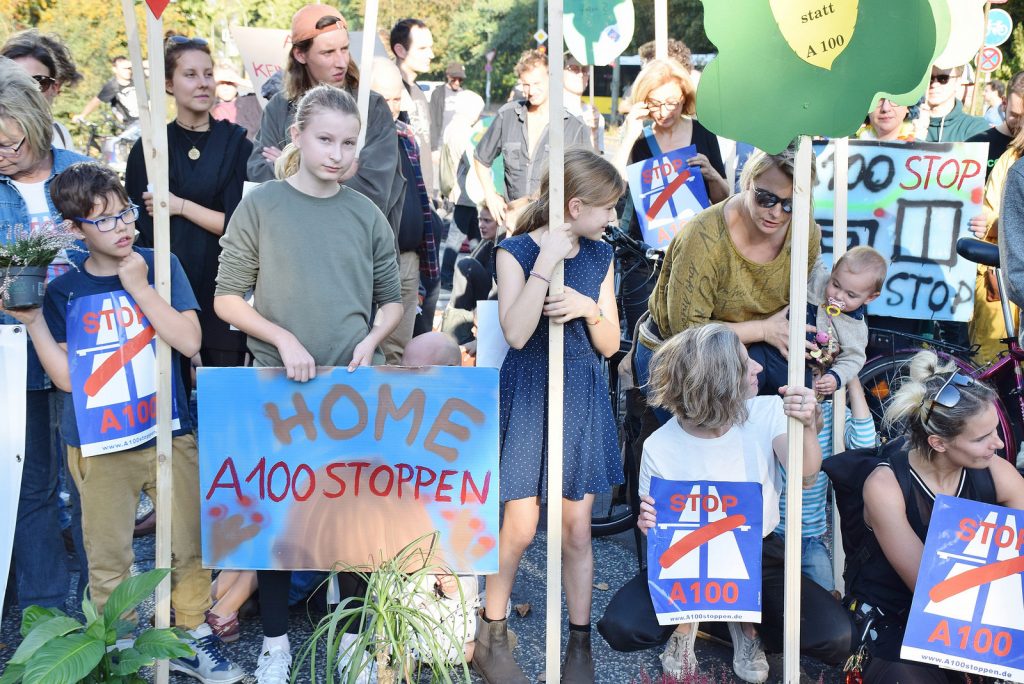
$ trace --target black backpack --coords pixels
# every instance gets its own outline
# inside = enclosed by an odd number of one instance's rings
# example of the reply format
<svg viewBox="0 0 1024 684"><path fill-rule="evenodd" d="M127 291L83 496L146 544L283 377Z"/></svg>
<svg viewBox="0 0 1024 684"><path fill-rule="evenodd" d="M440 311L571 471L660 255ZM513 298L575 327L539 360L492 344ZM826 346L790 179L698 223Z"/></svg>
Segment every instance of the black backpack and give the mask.
<svg viewBox="0 0 1024 684"><path fill-rule="evenodd" d="M906 502L911 500L912 492L910 469L904 438L900 437L879 447L849 450L823 460L822 469L831 481L840 518L839 522L846 559L843 575L847 589L854 587L861 570L873 559L882 553L874 536L867 527L863 517L863 485L867 478L881 462L889 462ZM979 501L996 504L995 486L988 469L978 470L968 469L967 473Z"/></svg>

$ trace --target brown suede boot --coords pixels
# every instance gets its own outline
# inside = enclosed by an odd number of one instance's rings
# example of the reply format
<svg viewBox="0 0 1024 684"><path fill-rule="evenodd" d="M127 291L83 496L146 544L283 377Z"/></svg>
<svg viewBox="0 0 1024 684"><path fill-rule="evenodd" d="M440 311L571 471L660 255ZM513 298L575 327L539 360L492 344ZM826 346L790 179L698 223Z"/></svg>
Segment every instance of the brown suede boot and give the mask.
<svg viewBox="0 0 1024 684"><path fill-rule="evenodd" d="M497 620L489 622L479 619L473 661L473 667L483 679L486 684L531 684L514 659L509 641L509 631L507 627L507 620Z"/></svg>
<svg viewBox="0 0 1024 684"><path fill-rule="evenodd" d="M592 656L590 635L588 632L570 631L565 657L562 664L562 684L594 684L595 679L594 666Z"/></svg>

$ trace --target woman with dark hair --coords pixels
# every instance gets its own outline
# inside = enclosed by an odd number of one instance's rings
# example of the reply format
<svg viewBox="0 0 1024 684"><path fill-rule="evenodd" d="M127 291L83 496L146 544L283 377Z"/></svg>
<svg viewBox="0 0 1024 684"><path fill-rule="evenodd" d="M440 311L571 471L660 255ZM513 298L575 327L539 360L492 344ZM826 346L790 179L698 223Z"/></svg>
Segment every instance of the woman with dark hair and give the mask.
<svg viewBox="0 0 1024 684"><path fill-rule="evenodd" d="M73 86L82 80L83 76L78 71L71 53L57 35L40 34L35 28L12 34L0 50L0 54L18 63L38 84L41 92L51 107L64 86ZM53 121L53 146L64 149L73 149L73 143L70 133L61 123Z"/></svg>
<svg viewBox="0 0 1024 684"><path fill-rule="evenodd" d="M227 121L214 119L209 113L215 102L214 68L208 45L204 39L172 35L165 44L166 89L176 103L176 117L167 127L169 167L171 230L171 250L179 259L201 307L199 316L203 334L200 355L202 365L219 367L244 365L245 337L218 318L213 311L213 296L220 252L219 241L231 216L241 199L247 160L253 148L243 128ZM142 143L138 140L131 150L126 171L126 188L133 202L147 210L139 216L140 245L153 246L152 194L149 190ZM186 391L191 388L190 367L181 369Z"/></svg>
<svg viewBox="0 0 1024 684"><path fill-rule="evenodd" d="M881 613L874 621L867 644L870 658L863 674L866 683L913 682L917 684L964 683L964 675L933 666L900 659L900 652L935 498L939 493L1019 509L1024 508L1024 481L1011 465L995 453L1004 446L997 433L999 421L994 402L996 395L992 388L958 372L954 365L940 362L934 351L921 351L910 361L909 378L902 383L884 414L887 426L905 425L905 440L892 441L883 451L889 456L867 478L862 489L868 548L877 551L847 585L848 601L866 613ZM899 482L908 482L909 498Z"/></svg>

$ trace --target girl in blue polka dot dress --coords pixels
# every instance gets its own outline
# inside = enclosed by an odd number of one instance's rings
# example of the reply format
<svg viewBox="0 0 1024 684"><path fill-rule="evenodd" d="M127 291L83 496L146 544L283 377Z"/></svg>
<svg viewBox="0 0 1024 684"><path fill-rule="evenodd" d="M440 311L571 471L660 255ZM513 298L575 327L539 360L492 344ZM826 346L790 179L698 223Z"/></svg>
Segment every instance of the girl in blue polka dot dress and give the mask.
<svg viewBox="0 0 1024 684"><path fill-rule="evenodd" d="M485 615L479 630L474 665L487 683L528 683L509 650L505 612L521 556L533 539L547 488L547 443L548 333L549 319L564 325L564 455L562 514L563 575L569 613L570 637L563 669L563 682L594 682L589 633L593 570L590 523L594 495L622 482L623 476L607 383L598 355L609 357L619 349L620 332L613 288L612 248L601 240L605 227L616 220L615 206L626 186L612 164L590 150L570 149L565 153L565 224L548 227L549 203L547 175L542 181L540 198L525 210L511 236L499 244L496 259L500 321L510 348L501 369L500 431L501 435L500 496L505 505L499 540L499 573L487 578ZM548 295L551 273L564 258L564 294Z"/></svg>

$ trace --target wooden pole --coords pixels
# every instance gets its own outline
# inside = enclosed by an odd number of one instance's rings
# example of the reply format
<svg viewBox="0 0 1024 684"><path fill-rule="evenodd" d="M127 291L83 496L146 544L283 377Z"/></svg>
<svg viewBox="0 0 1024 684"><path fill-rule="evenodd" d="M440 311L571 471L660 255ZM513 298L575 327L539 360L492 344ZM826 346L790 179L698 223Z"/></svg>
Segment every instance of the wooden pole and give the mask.
<svg viewBox="0 0 1024 684"><path fill-rule="evenodd" d="M546 648L545 670L547 682L560 682L561 610L561 569L563 477L563 402L564 326L549 319L548 379L547 540ZM548 224L550 229L556 229L564 223L564 200L563 49L562 0L550 0L548 5L549 45L549 201L550 211ZM564 286L564 263L560 263L551 275L550 294L562 294Z"/></svg>
<svg viewBox="0 0 1024 684"><path fill-rule="evenodd" d="M134 9L134 0L121 0L122 11L125 19L129 55L132 65L132 77L138 103L140 132L144 153L144 159L148 179L154 179L156 171L153 167L152 137L150 132L152 127L147 84L146 84L140 33L137 19Z"/></svg>
<svg viewBox="0 0 1024 684"><path fill-rule="evenodd" d="M667 0L655 0L654 4L655 34L655 55L657 59L668 59L667 12Z"/></svg>
<svg viewBox="0 0 1024 684"><path fill-rule="evenodd" d="M163 49L163 22L147 10L147 39L150 68L151 167L154 173L148 177L154 193L154 278L156 291L166 301L170 301L169 175L166 121L166 100ZM157 482L155 567L171 568L171 531L173 511L172 448L171 422L172 418L172 396L171 347L157 335L157 403ZM156 605L155 624L158 628L170 626L170 578L168 577L156 588ZM157 683L164 684L168 681L167 660L159 660L157 664Z"/></svg>
<svg viewBox="0 0 1024 684"><path fill-rule="evenodd" d="M834 156L833 160L834 176L833 264L846 252L848 243L848 226L847 205L848 195L849 139L843 138L834 139ZM841 594L845 594L843 575L845 560L838 510L833 499L832 506L833 534L832 533L833 568L835 587ZM832 454L845 451L846 393L845 388L841 388L834 394L833 405L833 421Z"/></svg>
<svg viewBox="0 0 1024 684"><path fill-rule="evenodd" d="M794 193L791 233L791 259L789 335L790 345L788 382L790 386L803 386L805 369L804 348L806 317L808 244L810 229L812 147L810 137L805 135L799 138L793 187ZM785 595L784 682L794 683L799 681L800 637L800 603L802 504L803 426L798 419L790 417L788 421L788 455L787 459L785 551Z"/></svg>
<svg viewBox="0 0 1024 684"><path fill-rule="evenodd" d="M359 68L359 84L357 102L360 119L362 123L357 140L357 155L360 153L365 143L368 123L368 110L372 81L373 58L377 29L379 0L366 0Z"/></svg>

